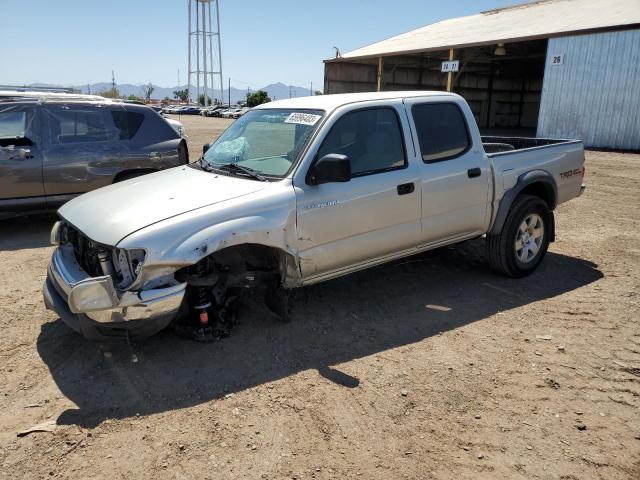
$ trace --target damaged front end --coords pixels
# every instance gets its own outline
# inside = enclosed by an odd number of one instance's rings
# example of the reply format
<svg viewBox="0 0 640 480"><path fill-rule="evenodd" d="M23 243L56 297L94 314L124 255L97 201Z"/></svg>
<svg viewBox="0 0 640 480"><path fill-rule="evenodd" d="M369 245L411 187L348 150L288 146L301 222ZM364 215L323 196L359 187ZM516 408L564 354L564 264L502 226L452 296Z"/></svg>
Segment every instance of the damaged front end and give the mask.
<svg viewBox="0 0 640 480"><path fill-rule="evenodd" d="M152 335L166 327L178 315L183 303L187 285L176 281L171 275L137 290L131 287L135 285L145 261L145 253L143 249L125 250L96 243L65 222L59 221L52 229L51 242L58 247L53 253L43 291L46 307L56 312L65 323L86 337L95 340L117 337L144 337Z"/></svg>
<svg viewBox="0 0 640 480"><path fill-rule="evenodd" d="M276 249L260 245L236 245L208 255L192 265L180 268L145 265L146 253L145 249L123 249L97 243L65 221L60 221L53 227L51 241L57 247L53 254L44 287L44 297L47 308L53 310L73 329L92 340L103 340L107 338L138 338L150 336L172 324L175 332L199 341L212 341L229 335L237 314L237 300L243 291L264 291L267 307L285 320L288 314L287 296L283 289L281 279L291 265Z"/></svg>

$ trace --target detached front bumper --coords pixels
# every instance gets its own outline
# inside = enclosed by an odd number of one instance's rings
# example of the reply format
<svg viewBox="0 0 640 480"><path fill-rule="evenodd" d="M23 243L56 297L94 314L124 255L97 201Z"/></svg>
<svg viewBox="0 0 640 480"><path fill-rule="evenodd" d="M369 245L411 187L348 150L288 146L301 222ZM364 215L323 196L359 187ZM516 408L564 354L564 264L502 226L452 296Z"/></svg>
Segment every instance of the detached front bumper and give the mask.
<svg viewBox="0 0 640 480"><path fill-rule="evenodd" d="M164 328L175 318L182 304L186 287L184 283L164 288L135 292L119 292L115 289L111 276L91 277L77 264L72 246L62 245L54 251L48 270L48 275L43 288L44 301L47 308L56 312L66 324L89 339L100 340L106 337L122 337L128 334L134 337L144 337L152 335Z"/></svg>

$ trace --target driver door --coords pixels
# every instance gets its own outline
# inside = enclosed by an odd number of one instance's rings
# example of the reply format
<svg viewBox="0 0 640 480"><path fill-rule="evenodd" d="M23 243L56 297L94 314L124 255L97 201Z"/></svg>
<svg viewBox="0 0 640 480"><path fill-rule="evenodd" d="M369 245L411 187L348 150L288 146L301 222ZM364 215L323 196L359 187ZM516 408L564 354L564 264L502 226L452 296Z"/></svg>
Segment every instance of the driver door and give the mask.
<svg viewBox="0 0 640 480"><path fill-rule="evenodd" d="M399 252L412 248L419 242L421 227L420 179L411 138L405 138L404 132L409 131L402 101L371 102L364 108L343 107L343 113L336 112L333 123L324 127L322 132L327 132L313 155L314 161L328 154L348 155L351 164L352 178L347 182L310 185L300 175L294 178L297 206L297 230L299 255L303 281L308 284L331 276L335 276L373 264Z"/></svg>
<svg viewBox="0 0 640 480"><path fill-rule="evenodd" d="M0 211L38 210L44 207L44 195L42 165L43 160L40 148L38 123L39 119L37 108L31 105L9 104L0 106Z"/></svg>

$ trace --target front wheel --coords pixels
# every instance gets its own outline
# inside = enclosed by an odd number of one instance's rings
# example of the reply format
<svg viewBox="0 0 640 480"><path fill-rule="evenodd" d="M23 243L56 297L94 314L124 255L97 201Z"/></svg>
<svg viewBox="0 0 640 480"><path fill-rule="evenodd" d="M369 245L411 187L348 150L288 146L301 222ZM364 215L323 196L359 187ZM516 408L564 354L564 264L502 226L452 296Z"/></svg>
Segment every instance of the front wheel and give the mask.
<svg viewBox="0 0 640 480"><path fill-rule="evenodd" d="M523 195L516 198L506 219L500 234L487 236L487 246L490 265L496 271L515 278L527 276L535 270L543 259L548 249L551 227L551 216L547 203L538 197L527 195Z"/></svg>

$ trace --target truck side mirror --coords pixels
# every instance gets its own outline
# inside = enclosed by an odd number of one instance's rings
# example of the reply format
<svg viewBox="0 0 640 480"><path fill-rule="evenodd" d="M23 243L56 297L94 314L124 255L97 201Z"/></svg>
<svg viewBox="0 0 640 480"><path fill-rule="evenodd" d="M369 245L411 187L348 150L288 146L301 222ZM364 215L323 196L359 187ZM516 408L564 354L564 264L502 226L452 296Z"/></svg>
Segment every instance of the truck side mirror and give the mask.
<svg viewBox="0 0 640 480"><path fill-rule="evenodd" d="M348 182L351 178L351 167L349 157L345 155L337 154L328 154L319 159L308 172L306 182L310 185L317 185L325 183L342 182Z"/></svg>
<svg viewBox="0 0 640 480"><path fill-rule="evenodd" d="M208 143L203 145L202 152L203 156L208 151L211 145Z"/></svg>

